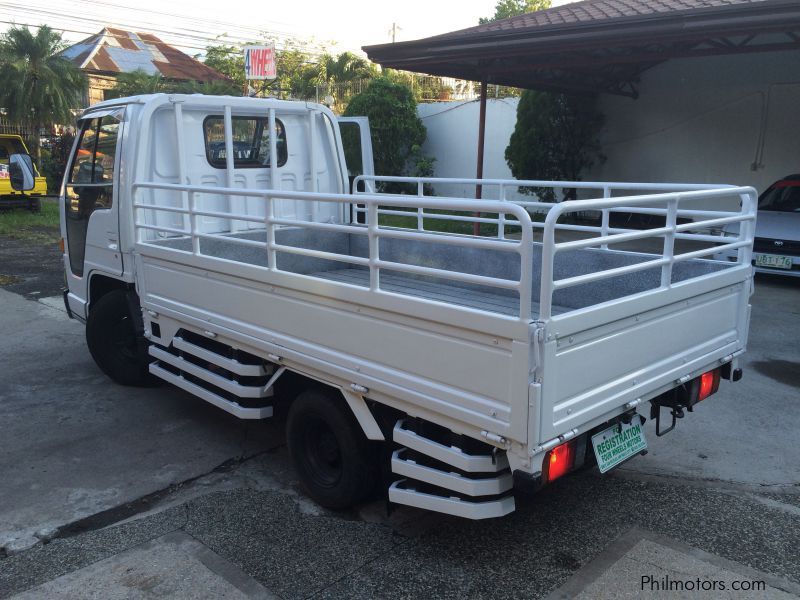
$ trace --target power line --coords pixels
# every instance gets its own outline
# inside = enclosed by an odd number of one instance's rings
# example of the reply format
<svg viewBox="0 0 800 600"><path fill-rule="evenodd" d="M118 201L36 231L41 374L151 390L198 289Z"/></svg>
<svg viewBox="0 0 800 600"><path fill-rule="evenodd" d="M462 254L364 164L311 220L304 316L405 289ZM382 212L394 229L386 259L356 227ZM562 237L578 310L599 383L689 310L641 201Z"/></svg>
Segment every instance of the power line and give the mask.
<svg viewBox="0 0 800 600"><path fill-rule="evenodd" d="M89 17L81 18L69 18L63 19L63 15L59 12L38 8L33 8L23 5L18 5L13 8L15 8L31 17L43 17L47 18L62 17L62 20L72 21L76 21L84 25L91 23L100 26L104 26L109 25L108 20ZM188 33L179 33L172 30L168 30L161 28L149 27L149 32L163 34L189 43L183 43L183 47L192 48L203 49L204 46L194 46L190 44L196 42L201 42L209 44L219 43L219 38L213 38L207 35L203 35ZM142 26L130 23L118 25L123 29L142 29ZM245 43L250 40L237 39L229 36L225 36L232 43L240 44Z"/></svg>
<svg viewBox="0 0 800 600"><path fill-rule="evenodd" d="M278 46L285 46L293 37L289 32L273 29L261 29L232 23L157 11L147 11L148 15L157 15L176 18L184 23L176 23L176 27L183 28L186 32L163 29L163 25L156 25L137 16L132 18L140 24L133 25L130 18L124 19L125 23L115 14L110 20L118 22L121 29L144 28L171 38L171 44L179 47L204 51L205 46L198 46L197 42L207 45L243 45L249 42L267 38L274 38ZM107 26L108 21L102 18L84 16L80 17L69 17L69 10L75 10L72 4L64 5L64 12L56 12L53 8L59 9L58 2L49 2L46 7L37 5L14 3L13 8L35 18L48 17L80 23L80 25L69 23L62 30L76 33L93 34L76 28L89 22ZM114 9L120 8L135 14L143 10L110 2L86 0L74 0L92 5L93 8L102 7ZM229 32L213 37L205 33L211 27L223 27L238 33L234 35ZM312 55L325 52L325 45L317 42L313 50L308 49ZM189 29L196 26L200 29Z"/></svg>

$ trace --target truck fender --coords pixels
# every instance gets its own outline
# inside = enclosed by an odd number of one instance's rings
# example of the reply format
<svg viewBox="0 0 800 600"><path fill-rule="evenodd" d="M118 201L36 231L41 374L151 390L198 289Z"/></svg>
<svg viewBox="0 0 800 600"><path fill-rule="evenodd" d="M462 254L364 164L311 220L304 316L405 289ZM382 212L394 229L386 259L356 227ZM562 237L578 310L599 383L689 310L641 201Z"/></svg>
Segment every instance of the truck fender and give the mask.
<svg viewBox="0 0 800 600"><path fill-rule="evenodd" d="M385 438L377 422L366 404L363 396L342 388L339 389L347 403L367 438L371 440L385 441Z"/></svg>

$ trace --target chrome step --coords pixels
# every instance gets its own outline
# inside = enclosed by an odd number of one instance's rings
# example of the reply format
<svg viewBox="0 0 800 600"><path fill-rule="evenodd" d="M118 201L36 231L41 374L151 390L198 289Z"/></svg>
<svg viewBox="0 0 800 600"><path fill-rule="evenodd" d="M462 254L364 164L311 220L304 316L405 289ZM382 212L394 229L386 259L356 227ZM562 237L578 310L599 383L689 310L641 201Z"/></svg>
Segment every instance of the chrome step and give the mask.
<svg viewBox="0 0 800 600"><path fill-rule="evenodd" d="M501 474L496 477L473 479L454 472L448 472L420 464L406 457L407 449L400 449L393 453L391 464L392 472L416 480L421 481L470 496L482 496L499 495L513 488L513 478L510 471Z"/></svg>
<svg viewBox="0 0 800 600"><path fill-rule="evenodd" d="M175 349L183 351L196 357L218 366L237 375L246 376L262 377L269 374L263 365L253 364L244 364L234 359L230 359L192 343L179 336L175 336L172 341L172 345Z"/></svg>
<svg viewBox="0 0 800 600"><path fill-rule="evenodd" d="M513 478L506 455L486 443L486 454L469 454L457 447L445 445L412 430L406 421L399 420L393 430L393 440L404 447L394 451L391 460L391 472L406 478L395 482L389 487L389 501L471 519L482 519L500 517L513 511L515 507L514 497L509 492L513 487ZM415 459L410 451L434 461L429 461L424 458ZM477 476L484 472L490 476Z"/></svg>
<svg viewBox="0 0 800 600"><path fill-rule="evenodd" d="M219 408L228 412L241 419L262 419L271 417L273 413L272 406L253 408L243 407L236 403L226 399L186 379L180 375L172 373L155 363L151 363L149 366L150 373L190 393L195 395Z"/></svg>
<svg viewBox="0 0 800 600"><path fill-rule="evenodd" d="M389 500L394 503L407 505L423 509L452 515L474 520L501 517L515 511L515 502L513 496L507 496L495 500L483 501L470 501L455 497L442 496L418 491L413 487L414 483L408 480L400 480L393 483L389 489Z"/></svg>
<svg viewBox="0 0 800 600"><path fill-rule="evenodd" d="M273 389L264 385L247 386L212 372L152 344L149 349L149 354L155 358L197 378L207 382L236 396L244 398L264 398L273 396Z"/></svg>
<svg viewBox="0 0 800 600"><path fill-rule="evenodd" d="M509 468L508 461L504 453L480 455L471 455L454 446L447 446L427 438L407 428L405 420L401 420L396 423L393 432L393 440L405 447L416 451L464 471L469 472L499 472Z"/></svg>

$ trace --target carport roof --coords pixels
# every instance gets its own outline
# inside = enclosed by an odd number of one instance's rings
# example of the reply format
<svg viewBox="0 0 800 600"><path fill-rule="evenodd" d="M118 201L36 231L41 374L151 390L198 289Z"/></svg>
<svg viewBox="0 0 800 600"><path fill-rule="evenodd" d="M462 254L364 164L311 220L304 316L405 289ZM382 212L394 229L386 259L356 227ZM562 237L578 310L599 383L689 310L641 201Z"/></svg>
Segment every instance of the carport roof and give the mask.
<svg viewBox="0 0 800 600"><path fill-rule="evenodd" d="M636 97L638 80L642 72L668 59L727 54L800 49L800 2L796 0L586 0L414 41L363 47L370 59L386 67L518 87L568 92L607 93Z"/></svg>

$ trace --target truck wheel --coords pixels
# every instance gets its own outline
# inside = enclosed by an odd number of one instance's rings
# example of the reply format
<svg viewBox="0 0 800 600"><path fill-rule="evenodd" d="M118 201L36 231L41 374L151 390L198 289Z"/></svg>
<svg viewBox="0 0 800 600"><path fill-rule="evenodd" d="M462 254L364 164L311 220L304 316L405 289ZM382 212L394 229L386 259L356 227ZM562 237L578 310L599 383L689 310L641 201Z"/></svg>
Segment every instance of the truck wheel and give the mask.
<svg viewBox="0 0 800 600"><path fill-rule="evenodd" d="M377 455L345 403L332 395L316 390L309 390L300 394L291 404L287 420L287 443L294 466L309 494L318 504L331 509L343 509L351 506L363 499L372 489L378 476L375 461Z"/></svg>
<svg viewBox="0 0 800 600"><path fill-rule="evenodd" d="M145 340L137 335L134 319L130 312L125 290L114 290L101 297L91 309L87 318L86 331L87 345L94 360L101 370L113 380L123 385L132 386L152 385L155 379L148 371L148 365L152 360L147 353Z"/></svg>

